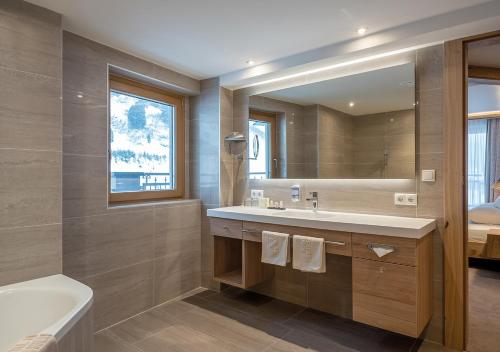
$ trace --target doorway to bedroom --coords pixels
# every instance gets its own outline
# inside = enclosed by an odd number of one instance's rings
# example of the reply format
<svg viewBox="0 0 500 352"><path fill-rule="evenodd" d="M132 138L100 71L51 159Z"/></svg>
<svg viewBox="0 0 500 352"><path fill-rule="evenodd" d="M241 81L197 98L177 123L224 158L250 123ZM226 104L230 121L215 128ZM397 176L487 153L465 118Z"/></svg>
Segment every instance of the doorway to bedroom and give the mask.
<svg viewBox="0 0 500 352"><path fill-rule="evenodd" d="M468 74L467 79L467 109L468 113L466 142L467 150L467 199L468 217L467 221L468 231L467 249L468 259L468 325L467 352L488 352L498 349L497 334L500 329L500 161L500 36L469 43L467 49Z"/></svg>

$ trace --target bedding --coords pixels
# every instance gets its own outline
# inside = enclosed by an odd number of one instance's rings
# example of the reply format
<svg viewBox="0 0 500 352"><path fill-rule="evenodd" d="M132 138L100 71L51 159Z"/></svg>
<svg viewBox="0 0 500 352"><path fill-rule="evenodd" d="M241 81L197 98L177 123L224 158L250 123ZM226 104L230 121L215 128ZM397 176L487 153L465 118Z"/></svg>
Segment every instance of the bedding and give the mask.
<svg viewBox="0 0 500 352"><path fill-rule="evenodd" d="M473 223L469 223L468 228L468 240L469 242L473 242L486 243L487 237L489 230L494 229L500 229L500 225L478 224Z"/></svg>
<svg viewBox="0 0 500 352"><path fill-rule="evenodd" d="M491 224L500 225L500 207L496 206L500 204L498 200L494 203L486 203L469 210L469 220L474 223L479 224Z"/></svg>

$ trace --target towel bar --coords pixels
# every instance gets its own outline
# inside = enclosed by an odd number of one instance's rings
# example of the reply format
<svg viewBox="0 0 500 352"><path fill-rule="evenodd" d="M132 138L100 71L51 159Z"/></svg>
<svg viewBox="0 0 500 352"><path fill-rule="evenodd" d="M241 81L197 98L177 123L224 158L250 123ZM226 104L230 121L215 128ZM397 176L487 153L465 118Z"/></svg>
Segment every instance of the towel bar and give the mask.
<svg viewBox="0 0 500 352"><path fill-rule="evenodd" d="M345 246L346 244L345 242L341 241L330 241L324 240L325 244L335 245L340 246ZM262 232L261 230L247 229L242 229L241 231L242 233L257 234L261 234ZM292 237L293 239L293 236L289 236Z"/></svg>

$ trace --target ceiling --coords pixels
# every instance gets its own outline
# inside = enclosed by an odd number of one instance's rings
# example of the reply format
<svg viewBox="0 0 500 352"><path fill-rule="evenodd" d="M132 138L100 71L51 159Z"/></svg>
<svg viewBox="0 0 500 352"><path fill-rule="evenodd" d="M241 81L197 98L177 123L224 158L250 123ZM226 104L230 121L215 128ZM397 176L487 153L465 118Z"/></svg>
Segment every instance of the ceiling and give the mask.
<svg viewBox="0 0 500 352"><path fill-rule="evenodd" d="M356 38L357 27L366 26L371 33L486 2L489 0L381 0L377 1L355 0L328 0L302 1L276 0L268 1L216 0L207 1L195 0L174 1L168 0L28 0L33 3L63 14L64 29L197 78L206 78L218 76L247 67L246 61L250 59L259 64L327 45Z"/></svg>
<svg viewBox="0 0 500 352"><path fill-rule="evenodd" d="M413 63L406 64L363 73L285 89L263 94L263 96L274 99L293 103L305 106L318 104L353 115L362 115L401 110L412 109L415 101L414 90L414 72L415 68ZM350 102L355 102L353 107L348 106Z"/></svg>

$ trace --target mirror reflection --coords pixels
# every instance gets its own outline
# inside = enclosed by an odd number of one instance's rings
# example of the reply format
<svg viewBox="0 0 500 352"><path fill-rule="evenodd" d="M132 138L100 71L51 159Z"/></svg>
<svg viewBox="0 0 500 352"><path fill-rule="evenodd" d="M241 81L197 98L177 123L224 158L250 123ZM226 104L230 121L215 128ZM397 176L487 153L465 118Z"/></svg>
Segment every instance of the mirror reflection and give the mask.
<svg viewBox="0 0 500 352"><path fill-rule="evenodd" d="M405 64L274 91L250 97L248 153L250 179L284 178L327 179L341 178L354 179L407 179L415 177L415 85L414 62Z"/></svg>

